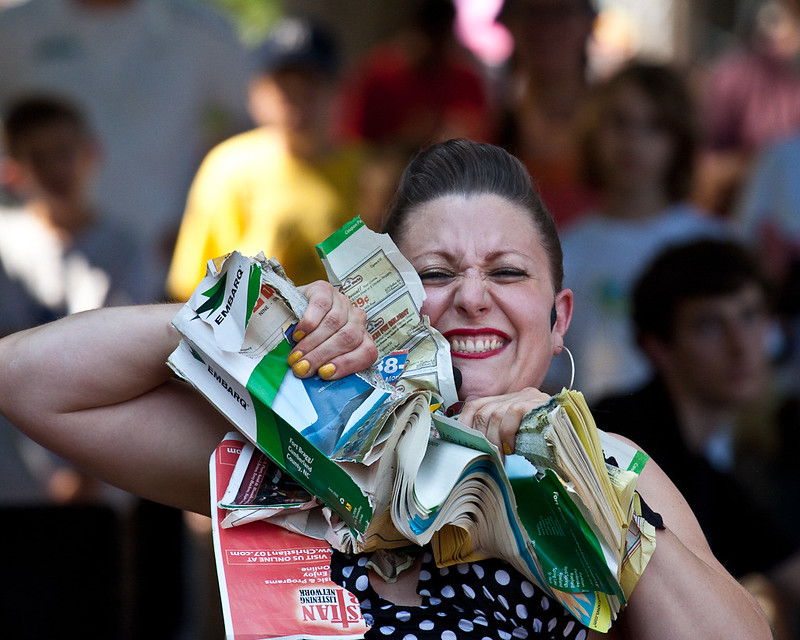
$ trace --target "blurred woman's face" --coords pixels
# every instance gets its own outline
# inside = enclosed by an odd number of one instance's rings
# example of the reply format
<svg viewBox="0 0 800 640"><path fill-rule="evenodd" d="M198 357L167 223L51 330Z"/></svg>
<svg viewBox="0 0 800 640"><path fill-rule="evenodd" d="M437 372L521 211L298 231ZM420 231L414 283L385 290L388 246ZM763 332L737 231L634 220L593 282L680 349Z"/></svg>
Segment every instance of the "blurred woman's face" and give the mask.
<svg viewBox="0 0 800 640"><path fill-rule="evenodd" d="M554 294L547 253L541 246L538 232L526 211L498 196L479 195L474 197L446 196L429 202L408 214L398 246L420 275L427 295L422 310L450 343L453 363L462 373L461 399L502 394L541 384L554 354L560 349L572 310L572 293L567 290ZM551 330L551 309L556 306L558 319Z"/></svg>
<svg viewBox="0 0 800 640"><path fill-rule="evenodd" d="M598 129L596 140L604 183L611 189L652 188L665 189L675 152L675 145L670 132L661 120L658 105L638 87L630 84L620 85L611 101Z"/></svg>

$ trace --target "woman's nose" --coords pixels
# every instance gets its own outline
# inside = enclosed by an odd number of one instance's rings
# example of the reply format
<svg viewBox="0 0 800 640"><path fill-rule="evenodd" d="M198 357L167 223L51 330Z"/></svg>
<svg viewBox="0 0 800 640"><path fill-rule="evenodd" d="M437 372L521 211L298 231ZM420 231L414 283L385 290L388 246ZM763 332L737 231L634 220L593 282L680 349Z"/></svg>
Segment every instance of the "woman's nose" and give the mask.
<svg viewBox="0 0 800 640"><path fill-rule="evenodd" d="M491 306L491 298L488 288L488 283L480 274L468 273L464 273L459 279L454 297L454 304L459 311L468 315L479 315L485 313Z"/></svg>

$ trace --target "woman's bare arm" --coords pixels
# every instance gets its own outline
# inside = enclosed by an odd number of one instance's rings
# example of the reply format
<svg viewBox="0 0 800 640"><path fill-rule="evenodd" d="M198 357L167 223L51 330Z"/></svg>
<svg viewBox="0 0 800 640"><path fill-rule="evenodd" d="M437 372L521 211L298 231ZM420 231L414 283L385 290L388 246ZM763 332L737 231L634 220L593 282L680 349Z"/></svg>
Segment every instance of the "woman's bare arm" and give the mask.
<svg viewBox="0 0 800 640"><path fill-rule="evenodd" d="M682 495L654 461L650 460L641 474L638 485L639 492L651 508L662 515L666 529L657 531L656 550L633 592L627 608L620 619L620 637L645 640L659 638L768 640L772 638L766 616L751 595L730 575L713 555L694 515Z"/></svg>
<svg viewBox="0 0 800 640"><path fill-rule="evenodd" d="M211 452L229 427L227 421L186 384L175 379L165 362L181 338L170 324L178 305L109 308L79 314L0 339L0 410L27 435L89 473L133 493L181 508L209 513L207 470Z"/></svg>
<svg viewBox="0 0 800 640"><path fill-rule="evenodd" d="M177 380L165 362L181 338L170 324L180 305L153 305L109 308L77 314L40 327L7 336L0 341L0 411L24 433L92 475L142 497L184 509L209 514L208 460L213 450L232 425L187 383ZM312 312L298 324L307 336L297 346L305 349L310 365L305 375L312 375L323 363L334 362L336 378L365 368L374 362L377 352L364 327L363 312L351 311L353 305L326 283L318 283L305 290Z"/></svg>

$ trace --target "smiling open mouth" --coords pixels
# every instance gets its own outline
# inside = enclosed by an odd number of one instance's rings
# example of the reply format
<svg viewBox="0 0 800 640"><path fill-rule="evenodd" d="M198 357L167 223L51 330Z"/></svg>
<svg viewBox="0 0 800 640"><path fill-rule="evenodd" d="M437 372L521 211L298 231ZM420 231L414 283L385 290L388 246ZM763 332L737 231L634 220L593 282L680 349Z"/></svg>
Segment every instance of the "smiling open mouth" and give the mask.
<svg viewBox="0 0 800 640"><path fill-rule="evenodd" d="M484 357L497 352L505 347L508 343L509 339L496 333L482 333L473 335L469 335L459 331L455 331L444 334L450 345L452 355L463 357Z"/></svg>

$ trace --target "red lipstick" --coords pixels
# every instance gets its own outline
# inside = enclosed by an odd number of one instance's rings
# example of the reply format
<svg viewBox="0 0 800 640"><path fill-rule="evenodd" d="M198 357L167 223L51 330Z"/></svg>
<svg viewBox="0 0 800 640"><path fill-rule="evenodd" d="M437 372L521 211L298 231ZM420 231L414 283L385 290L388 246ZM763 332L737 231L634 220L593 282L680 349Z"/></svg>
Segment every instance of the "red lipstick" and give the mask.
<svg viewBox="0 0 800 640"><path fill-rule="evenodd" d="M458 328L442 334L447 338L451 348L451 355L458 358L477 359L492 357L504 349L509 343L511 339L506 333L492 328Z"/></svg>

